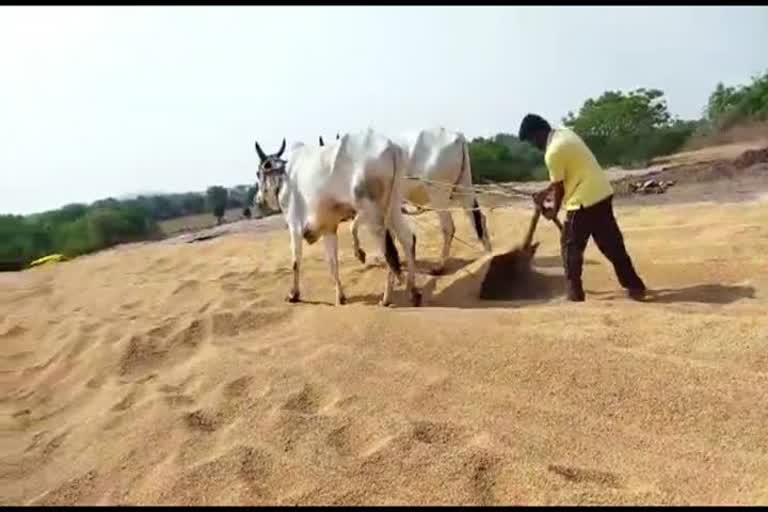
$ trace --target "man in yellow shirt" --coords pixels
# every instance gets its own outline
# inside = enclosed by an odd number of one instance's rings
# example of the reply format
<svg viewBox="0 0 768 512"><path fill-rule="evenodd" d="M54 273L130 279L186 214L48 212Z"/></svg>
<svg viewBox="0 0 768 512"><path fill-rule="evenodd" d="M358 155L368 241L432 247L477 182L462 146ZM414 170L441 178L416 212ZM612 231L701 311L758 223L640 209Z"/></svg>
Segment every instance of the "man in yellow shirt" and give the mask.
<svg viewBox="0 0 768 512"><path fill-rule="evenodd" d="M535 114L529 114L522 121L518 136L520 140L528 142L545 152L545 162L549 171L551 184L545 189L534 195L534 202L546 218L551 219L556 216L564 200L566 216L561 242L561 250L568 287L568 298L573 301L585 301L582 281L583 253L591 236L599 249L613 265L619 281L633 299L640 300L645 297L646 286L636 272L623 240L623 236L615 218L612 206L613 190L606 174L592 152L576 133L566 128L552 129L546 120ZM554 196L554 205L548 208L543 205L552 192Z"/></svg>

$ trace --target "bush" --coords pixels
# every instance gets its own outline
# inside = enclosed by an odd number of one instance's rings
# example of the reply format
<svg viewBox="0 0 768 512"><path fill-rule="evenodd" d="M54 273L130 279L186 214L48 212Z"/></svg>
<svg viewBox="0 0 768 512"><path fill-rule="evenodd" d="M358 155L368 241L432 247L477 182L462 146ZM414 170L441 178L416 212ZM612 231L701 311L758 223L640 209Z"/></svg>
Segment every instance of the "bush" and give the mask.
<svg viewBox="0 0 768 512"><path fill-rule="evenodd" d="M547 171L544 165L543 154L530 144L522 142L514 136L509 134L499 134L490 140L480 138L473 140L469 146L469 150L474 181L478 183L487 182L500 182L542 180L547 178Z"/></svg>
<svg viewBox="0 0 768 512"><path fill-rule="evenodd" d="M7 265L20 263L25 266L37 258L53 253L60 253L70 257L89 253L121 243L143 240L153 236L157 233L157 225L146 210L138 206L121 205L114 207L89 207L78 205L27 217L7 215L0 217L0 261Z"/></svg>

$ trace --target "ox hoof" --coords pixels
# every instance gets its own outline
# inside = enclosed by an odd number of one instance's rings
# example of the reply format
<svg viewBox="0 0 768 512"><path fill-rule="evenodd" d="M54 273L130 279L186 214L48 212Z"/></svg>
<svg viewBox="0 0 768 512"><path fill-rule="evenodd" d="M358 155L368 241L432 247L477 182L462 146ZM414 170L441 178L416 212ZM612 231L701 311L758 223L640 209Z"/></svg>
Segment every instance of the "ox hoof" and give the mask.
<svg viewBox="0 0 768 512"><path fill-rule="evenodd" d="M357 259L363 264L367 263L366 262L366 255L365 251L361 249L357 249L356 254Z"/></svg>
<svg viewBox="0 0 768 512"><path fill-rule="evenodd" d="M413 291L411 294L411 302L414 307L418 307L422 305L422 295L421 293L417 291Z"/></svg>
<svg viewBox="0 0 768 512"><path fill-rule="evenodd" d="M341 295L343 296L337 297L336 301L336 305L339 306L345 305L347 304L347 300L345 296Z"/></svg>
<svg viewBox="0 0 768 512"><path fill-rule="evenodd" d="M391 307L392 305L391 301L386 301L383 299L381 299L378 304L379 306L384 307Z"/></svg>
<svg viewBox="0 0 768 512"><path fill-rule="evenodd" d="M297 293L291 293L285 298L286 302L292 303L296 303L300 302L300 295Z"/></svg>
<svg viewBox="0 0 768 512"><path fill-rule="evenodd" d="M433 276L440 276L444 275L446 270L444 266L434 268L429 271L429 274Z"/></svg>

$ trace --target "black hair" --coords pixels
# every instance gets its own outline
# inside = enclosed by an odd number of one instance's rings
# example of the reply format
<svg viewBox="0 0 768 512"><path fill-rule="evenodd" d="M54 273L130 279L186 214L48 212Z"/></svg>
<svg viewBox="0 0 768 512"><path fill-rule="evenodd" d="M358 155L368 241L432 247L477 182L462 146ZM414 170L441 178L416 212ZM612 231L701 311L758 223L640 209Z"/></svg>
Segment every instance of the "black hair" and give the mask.
<svg viewBox="0 0 768 512"><path fill-rule="evenodd" d="M523 119L520 125L518 137L521 141L531 141L534 133L541 131L547 132L551 131L551 127L545 119L538 115L529 113Z"/></svg>

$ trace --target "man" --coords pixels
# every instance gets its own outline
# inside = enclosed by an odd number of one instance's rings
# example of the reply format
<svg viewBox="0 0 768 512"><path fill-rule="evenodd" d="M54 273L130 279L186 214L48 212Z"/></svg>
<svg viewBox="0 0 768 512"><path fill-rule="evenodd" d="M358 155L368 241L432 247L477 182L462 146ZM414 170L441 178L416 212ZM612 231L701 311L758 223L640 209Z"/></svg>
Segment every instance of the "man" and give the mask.
<svg viewBox="0 0 768 512"><path fill-rule="evenodd" d="M599 249L612 264L620 284L627 290L631 299L642 300L645 296L646 286L637 274L624 245L623 236L615 218L612 206L613 190L606 174L591 151L580 137L570 129L564 128L552 129L546 120L536 114L529 114L521 121L518 138L530 143L544 152L551 183L548 187L534 195L534 203L547 219L554 219L564 201L567 212L561 242L561 249L568 289L568 300L580 302L585 300L582 282L583 254L591 235ZM553 207L545 207L545 202L553 192Z"/></svg>

